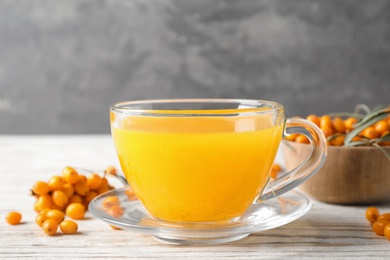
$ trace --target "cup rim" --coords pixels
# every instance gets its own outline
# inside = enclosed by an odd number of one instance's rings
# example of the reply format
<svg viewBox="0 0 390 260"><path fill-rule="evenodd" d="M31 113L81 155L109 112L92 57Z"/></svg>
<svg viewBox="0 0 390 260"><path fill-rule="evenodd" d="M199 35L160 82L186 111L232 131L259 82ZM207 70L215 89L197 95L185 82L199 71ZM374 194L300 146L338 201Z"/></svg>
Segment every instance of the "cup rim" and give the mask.
<svg viewBox="0 0 390 260"><path fill-rule="evenodd" d="M205 98L207 99L160 99L138 100L119 102L110 106L110 111L116 113L127 115L150 116L218 116L255 115L283 111L284 106L277 102L265 100L239 99L211 99ZM238 103L244 107L239 108L229 109L199 109L193 110L185 109L181 110L175 109L149 109L141 108L142 105L153 104L160 104L163 103L167 104L172 103Z"/></svg>

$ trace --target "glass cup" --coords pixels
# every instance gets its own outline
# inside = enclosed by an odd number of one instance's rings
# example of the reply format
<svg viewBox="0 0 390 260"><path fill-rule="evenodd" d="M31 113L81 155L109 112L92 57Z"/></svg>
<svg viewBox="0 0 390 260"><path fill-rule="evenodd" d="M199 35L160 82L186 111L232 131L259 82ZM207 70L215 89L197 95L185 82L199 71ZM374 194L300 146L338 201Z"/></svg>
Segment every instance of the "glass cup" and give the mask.
<svg viewBox="0 0 390 260"><path fill-rule="evenodd" d="M317 172L324 163L326 156L326 140L322 132L317 126L306 120L293 118L285 120L283 106L277 102L257 100L213 99L178 99L176 100L154 100L122 102L111 106L110 113L112 134L121 167L129 184L145 208L153 217L165 221L177 223L210 223L231 222L239 219L253 203L278 196L296 187ZM310 141L313 151L304 162L296 168L279 176L275 179L270 179L270 173L281 139L292 134L304 134Z"/></svg>

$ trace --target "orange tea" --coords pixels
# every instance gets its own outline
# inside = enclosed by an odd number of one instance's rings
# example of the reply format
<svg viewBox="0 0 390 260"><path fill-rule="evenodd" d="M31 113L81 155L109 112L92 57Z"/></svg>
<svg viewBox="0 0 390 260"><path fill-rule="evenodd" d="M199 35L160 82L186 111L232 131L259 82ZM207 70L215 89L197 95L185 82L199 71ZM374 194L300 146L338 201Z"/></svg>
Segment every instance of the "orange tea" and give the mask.
<svg viewBox="0 0 390 260"><path fill-rule="evenodd" d="M153 117L132 115L127 116L112 114L112 134L119 159L126 178L136 194L146 208L153 216L166 221L183 222L209 222L234 219L242 215L262 191L268 181L268 175L271 168L281 139L284 126L283 119L275 119L273 113L247 116L218 116L218 111L210 111L217 116L201 117L194 117L180 116L175 117L157 116Z"/></svg>

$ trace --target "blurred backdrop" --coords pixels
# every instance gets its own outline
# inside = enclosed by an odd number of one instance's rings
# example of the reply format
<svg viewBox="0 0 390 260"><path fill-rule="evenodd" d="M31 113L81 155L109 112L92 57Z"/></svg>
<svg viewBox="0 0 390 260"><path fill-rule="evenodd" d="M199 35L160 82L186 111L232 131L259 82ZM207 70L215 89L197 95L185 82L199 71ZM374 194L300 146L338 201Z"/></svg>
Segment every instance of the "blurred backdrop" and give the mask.
<svg viewBox="0 0 390 260"><path fill-rule="evenodd" d="M165 98L243 98L275 100L284 104L287 116L318 114L353 110L356 104L364 103L372 107L390 104L390 1L384 0L359 1L345 0L167 0L73 0L59 1L29 0L0 0L0 134L48 134L109 133L109 105L115 102L128 100Z"/></svg>

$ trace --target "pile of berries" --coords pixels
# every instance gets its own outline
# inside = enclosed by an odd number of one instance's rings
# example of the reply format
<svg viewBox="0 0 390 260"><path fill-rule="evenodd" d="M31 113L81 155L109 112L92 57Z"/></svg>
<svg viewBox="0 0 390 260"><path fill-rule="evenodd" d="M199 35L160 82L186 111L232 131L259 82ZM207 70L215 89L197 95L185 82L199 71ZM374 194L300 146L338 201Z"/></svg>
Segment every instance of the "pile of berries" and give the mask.
<svg viewBox="0 0 390 260"><path fill-rule="evenodd" d="M366 211L366 217L372 226L373 231L378 235L380 236L384 236L388 239L390 240L390 213L386 213L380 214L379 210L375 207L369 207Z"/></svg>
<svg viewBox="0 0 390 260"><path fill-rule="evenodd" d="M52 176L48 182L40 181L35 182L31 190L31 195L35 196L36 200L34 204L35 211L38 212L35 221L43 230L47 235L55 235L59 227L63 234L73 234L77 232L78 226L74 220L83 219L89 203L92 199L101 194L113 189L114 187L110 185L105 174L116 176L116 169L113 167L106 168L103 177L96 173L89 173L87 176L80 173L73 167L66 166L62 171L62 176ZM6 217L6 221L10 224L15 225L21 223L22 215L18 212L10 212ZM72 220L65 220L67 215Z"/></svg>
<svg viewBox="0 0 390 260"><path fill-rule="evenodd" d="M345 139L348 134L359 126L359 120L354 117L347 117L345 120L338 116L332 117L328 115L319 116L312 114L308 116L305 119L317 125L321 129L328 141L328 145L333 146L341 146L345 145ZM382 146L389 146L390 142L383 140L378 140L386 136L390 137L390 118L388 115L387 117L376 121L376 122L361 129L357 135L353 137L352 142L361 141L367 140L369 145L369 141L377 139L378 141L377 143ZM309 141L304 135L298 134L293 134L286 137L287 140L293 141L299 143L309 143Z"/></svg>

